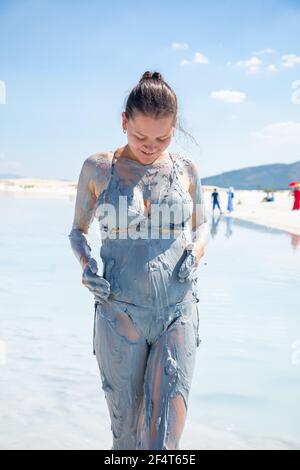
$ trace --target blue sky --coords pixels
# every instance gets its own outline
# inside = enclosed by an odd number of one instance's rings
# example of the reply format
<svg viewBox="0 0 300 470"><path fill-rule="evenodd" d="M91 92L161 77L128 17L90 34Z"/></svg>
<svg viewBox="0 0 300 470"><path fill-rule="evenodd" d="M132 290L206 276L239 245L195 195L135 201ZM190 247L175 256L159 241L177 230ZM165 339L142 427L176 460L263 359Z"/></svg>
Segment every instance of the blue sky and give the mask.
<svg viewBox="0 0 300 470"><path fill-rule="evenodd" d="M279 162L288 163L300 160L300 0L271 0L244 2L229 0L204 2L200 1L143 1L49 0L0 0L0 104L0 173L9 171L30 177L77 179L84 159L90 154L105 150L111 150L126 144L126 136L122 133L121 116L127 95L145 70L159 71L178 94L180 124L199 142L200 148L177 131L169 149L191 156L198 164L202 177L242 167Z"/></svg>

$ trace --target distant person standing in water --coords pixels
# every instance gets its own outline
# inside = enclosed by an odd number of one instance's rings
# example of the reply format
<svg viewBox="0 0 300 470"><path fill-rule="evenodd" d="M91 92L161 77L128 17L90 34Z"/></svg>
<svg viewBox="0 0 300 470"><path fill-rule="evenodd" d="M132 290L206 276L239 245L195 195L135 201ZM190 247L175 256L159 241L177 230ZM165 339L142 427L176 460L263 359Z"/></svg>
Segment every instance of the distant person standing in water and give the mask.
<svg viewBox="0 0 300 470"><path fill-rule="evenodd" d="M216 206L217 208L218 206L218 208L221 214L222 212L219 201L219 193L218 193L216 188L214 188L214 192L213 190L211 197L212 195L213 208L212 208L214 212Z"/></svg>
<svg viewBox="0 0 300 470"><path fill-rule="evenodd" d="M293 209L291 210L300 210L300 184L295 186L293 192L294 200Z"/></svg>
<svg viewBox="0 0 300 470"><path fill-rule="evenodd" d="M228 191L227 192L228 199L227 206L227 210L228 212L232 212L234 209L233 205L234 191L233 187L229 187Z"/></svg>

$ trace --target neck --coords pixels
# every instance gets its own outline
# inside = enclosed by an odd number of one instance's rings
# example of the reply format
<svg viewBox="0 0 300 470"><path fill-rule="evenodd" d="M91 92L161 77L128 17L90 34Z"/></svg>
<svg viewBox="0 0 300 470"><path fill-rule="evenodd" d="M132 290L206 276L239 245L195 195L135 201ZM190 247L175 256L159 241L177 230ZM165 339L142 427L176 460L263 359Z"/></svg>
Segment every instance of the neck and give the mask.
<svg viewBox="0 0 300 470"><path fill-rule="evenodd" d="M167 151L164 152L154 159L155 160L149 161L144 161L138 158L133 154L128 145L125 146L119 149L117 149L116 154L117 158L120 158L125 157L134 160L143 165L154 164L152 163L157 162L164 159L168 153Z"/></svg>

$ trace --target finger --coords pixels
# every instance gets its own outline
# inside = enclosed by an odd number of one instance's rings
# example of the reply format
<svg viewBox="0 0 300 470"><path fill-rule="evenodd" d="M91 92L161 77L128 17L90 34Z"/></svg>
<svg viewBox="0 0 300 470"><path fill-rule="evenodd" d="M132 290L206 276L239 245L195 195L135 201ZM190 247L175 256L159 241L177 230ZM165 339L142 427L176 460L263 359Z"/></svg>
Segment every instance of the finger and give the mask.
<svg viewBox="0 0 300 470"><path fill-rule="evenodd" d="M95 298L95 302L100 303L98 304L102 304L104 301L104 299L99 296L95 295L94 298Z"/></svg>
<svg viewBox="0 0 300 470"><path fill-rule="evenodd" d="M99 289L105 291L109 291L110 289L110 283L105 279L103 277L93 274L91 275L85 276L83 279L83 284L90 288L95 289Z"/></svg>
<svg viewBox="0 0 300 470"><path fill-rule="evenodd" d="M103 282L102 278L101 280L96 280L98 281L94 283L94 288L96 292L103 293L110 293L110 283L106 281L107 282Z"/></svg>
<svg viewBox="0 0 300 470"><path fill-rule="evenodd" d="M110 291L103 291L95 290L94 288L93 293L94 295L102 298L107 299L110 294Z"/></svg>
<svg viewBox="0 0 300 470"><path fill-rule="evenodd" d="M181 265L178 273L179 277L183 278L187 277L190 271L189 255L183 262L182 265Z"/></svg>
<svg viewBox="0 0 300 470"><path fill-rule="evenodd" d="M94 295L95 299L96 299L102 302L107 300L109 296L109 293L103 293L99 294L98 292L94 292Z"/></svg>
<svg viewBox="0 0 300 470"><path fill-rule="evenodd" d="M184 260L184 261L181 265L179 269L178 274L181 276L185 276L185 274L187 270L186 260Z"/></svg>
<svg viewBox="0 0 300 470"><path fill-rule="evenodd" d="M110 289L110 285L109 280L108 282L105 278L98 276L96 278L96 283L104 288Z"/></svg>
<svg viewBox="0 0 300 470"><path fill-rule="evenodd" d="M96 284L94 279L86 278L85 277L82 281L82 284L90 290L94 290L96 288L97 284Z"/></svg>
<svg viewBox="0 0 300 470"><path fill-rule="evenodd" d="M197 265L197 259L195 253L192 251L190 251L185 261L185 262L187 269L191 269L190 270L196 267Z"/></svg>
<svg viewBox="0 0 300 470"><path fill-rule="evenodd" d="M182 270L178 273L178 277L181 279L186 279L189 273L187 270Z"/></svg>
<svg viewBox="0 0 300 470"><path fill-rule="evenodd" d="M91 279L83 279L82 283L88 290L94 294L97 294L101 296L107 296L110 292L110 287L109 287L106 285L102 286L93 278Z"/></svg>
<svg viewBox="0 0 300 470"><path fill-rule="evenodd" d="M184 262L179 271L178 275L181 282L193 279L197 273L197 267L195 264L191 264L186 262Z"/></svg>

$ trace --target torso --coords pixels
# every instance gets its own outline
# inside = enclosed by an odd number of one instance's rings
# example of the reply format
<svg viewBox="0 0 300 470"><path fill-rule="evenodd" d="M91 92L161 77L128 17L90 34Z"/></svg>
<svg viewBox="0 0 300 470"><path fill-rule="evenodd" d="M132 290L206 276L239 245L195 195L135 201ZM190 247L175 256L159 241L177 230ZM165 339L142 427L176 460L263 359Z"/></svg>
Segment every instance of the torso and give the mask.
<svg viewBox="0 0 300 470"><path fill-rule="evenodd" d="M191 235L188 225L190 218L193 201L189 192L191 160L178 154L170 154L156 164L144 165L126 157L118 157L111 152L95 156L97 172L95 170L95 186L97 193L95 216L99 221L102 239L100 255L103 262L103 276L110 282L112 293L110 299L117 301L143 306L163 307L186 301L194 301L196 294L192 281L186 281L182 284L178 279L178 269L185 256L185 248L191 241ZM114 231L107 222L103 220L101 212L107 203L117 211L117 230L119 234L119 215L125 213L124 209L119 207L119 196L127 196L127 208L125 229L139 226L143 227L150 221L149 226L165 230L170 227L170 222L160 221L156 224L155 218L151 216L151 207L154 203L160 206L167 204L175 205L178 209L180 223L176 226L177 234L166 238L162 236L146 238L140 237L136 239L129 236L110 236ZM147 182L148 177L151 181L148 188Z"/></svg>
<svg viewBox="0 0 300 470"><path fill-rule="evenodd" d="M119 221L126 210L128 225L132 228L135 223L143 228L153 226L167 227L166 219L158 223L155 217L151 218L151 206L162 213L172 207L172 215L168 216L174 218L172 226L185 223L191 216L193 201L188 189L190 182L188 176L188 168L190 160L185 158L178 154L169 153L151 164L143 164L126 156L119 156L117 151L110 153L110 173L105 185L98 194L95 207L95 217L100 221L105 218L104 211L108 204L116 209L110 212L111 217L108 222L110 226L116 212L117 222L113 224L119 232ZM126 226L122 221L122 232ZM126 201L126 207L120 203ZM104 225L100 223L101 230ZM105 223L107 226L107 216Z"/></svg>
<svg viewBox="0 0 300 470"><path fill-rule="evenodd" d="M112 163L114 152L110 151L108 152L98 153L93 155L94 165L95 165L93 181L95 196L97 199L106 188L110 179ZM117 158L120 158L118 168L118 175L122 176L123 172L126 177L130 178L139 166L141 174L150 173L155 166L159 166L166 172L171 170L172 166L172 162L168 155L161 161L152 165L146 165L140 164L127 157L119 157L117 152ZM179 173L179 177L182 185L186 191L189 191L191 180L189 165L189 159L182 157ZM145 200L145 205L147 205L147 200Z"/></svg>

